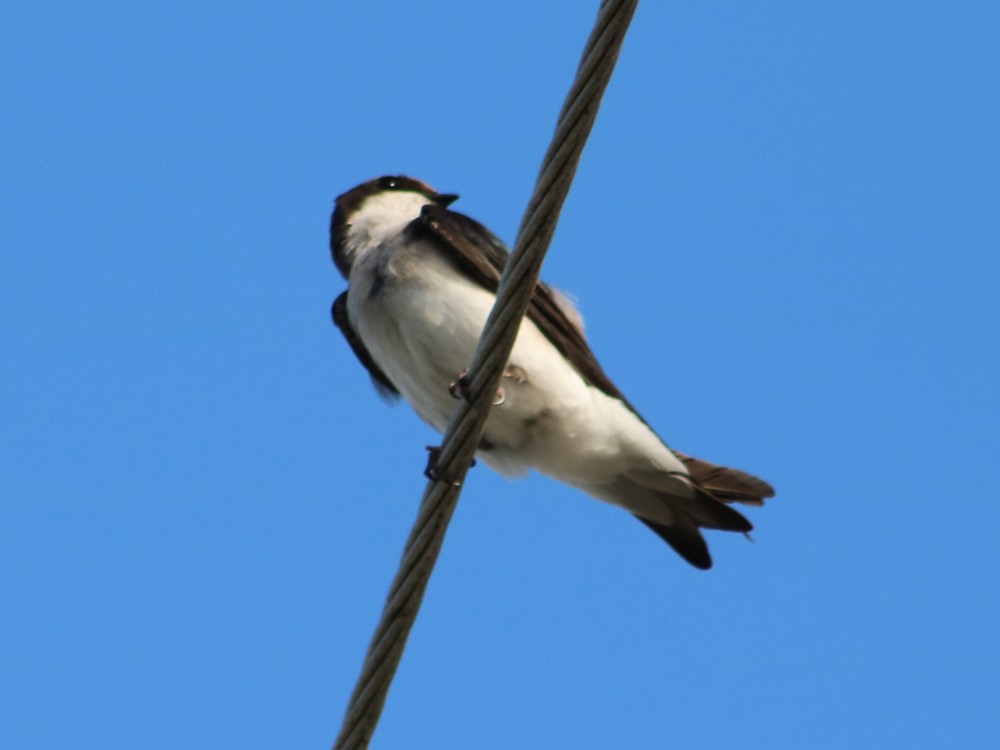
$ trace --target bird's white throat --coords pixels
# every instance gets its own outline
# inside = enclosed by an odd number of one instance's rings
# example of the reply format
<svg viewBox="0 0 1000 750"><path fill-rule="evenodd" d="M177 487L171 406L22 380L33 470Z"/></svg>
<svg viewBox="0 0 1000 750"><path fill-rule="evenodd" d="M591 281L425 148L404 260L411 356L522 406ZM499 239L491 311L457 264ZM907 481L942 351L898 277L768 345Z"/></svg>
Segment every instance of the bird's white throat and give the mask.
<svg viewBox="0 0 1000 750"><path fill-rule="evenodd" d="M367 198L357 211L349 219L350 226L345 240L355 249L367 245L377 245L396 236L411 222L419 217L423 207L433 202L429 198L416 192L402 191L385 191Z"/></svg>

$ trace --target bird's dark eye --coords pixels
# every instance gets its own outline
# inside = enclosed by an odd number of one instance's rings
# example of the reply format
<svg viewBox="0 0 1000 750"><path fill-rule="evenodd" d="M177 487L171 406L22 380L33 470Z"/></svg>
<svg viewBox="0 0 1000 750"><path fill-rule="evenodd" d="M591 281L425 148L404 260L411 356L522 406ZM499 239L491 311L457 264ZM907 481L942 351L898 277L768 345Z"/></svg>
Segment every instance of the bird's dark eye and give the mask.
<svg viewBox="0 0 1000 750"><path fill-rule="evenodd" d="M397 186L397 179L389 177L385 177L380 180L380 189L386 190L395 189Z"/></svg>

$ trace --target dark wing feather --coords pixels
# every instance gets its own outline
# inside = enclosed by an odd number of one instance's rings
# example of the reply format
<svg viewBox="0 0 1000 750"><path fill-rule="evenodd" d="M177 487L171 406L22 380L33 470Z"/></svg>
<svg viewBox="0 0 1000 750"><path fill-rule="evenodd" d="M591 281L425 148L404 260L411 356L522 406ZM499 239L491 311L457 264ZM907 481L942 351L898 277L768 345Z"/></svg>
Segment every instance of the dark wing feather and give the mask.
<svg viewBox="0 0 1000 750"><path fill-rule="evenodd" d="M332 308L332 317L336 326L343 334L354 354L369 373L376 391L383 399L394 401L400 397L400 393L374 361L364 344L353 328L348 315L347 302L348 292L343 292L334 302Z"/></svg>
<svg viewBox="0 0 1000 750"><path fill-rule="evenodd" d="M702 569L711 567L711 558L698 527L748 532L752 527L744 517L723 504L737 502L752 505L762 505L765 498L773 496L774 492L769 484L745 472L716 465L674 451L688 469L692 482L699 491L696 505L685 511L677 508L674 523L669 526L638 517L691 564ZM463 271L487 290L495 293L510 252L491 231L471 218L435 205L425 206L420 217L413 226L416 231L425 231L435 238ZM581 329L568 318L554 291L539 281L526 314L588 383L612 397L620 400L642 420L641 416L604 372L586 341Z"/></svg>
<svg viewBox="0 0 1000 750"><path fill-rule="evenodd" d="M635 516L665 541L682 557L693 566L702 570L706 570L712 567L712 560L707 545L696 524L692 519L682 513L677 513L673 524L667 525L653 522L639 516Z"/></svg>
<svg viewBox="0 0 1000 750"><path fill-rule="evenodd" d="M740 470L721 466L674 451L675 455L685 464L694 483L711 496L723 502L739 502L747 505L762 506L765 499L774 496L774 491L770 484L761 479Z"/></svg>
<svg viewBox="0 0 1000 750"><path fill-rule="evenodd" d="M462 214L434 205L425 206L418 225L436 238L452 255L454 261L478 283L488 290L495 293L509 254L502 241L480 223ZM539 281L526 314L589 384L632 407L604 372L590 348L580 328L568 318L555 293L544 283Z"/></svg>
<svg viewBox="0 0 1000 750"><path fill-rule="evenodd" d="M439 205L430 204L423 207L420 218L412 225L416 231L426 231L448 251L453 261L480 285L493 293L497 290L501 274L509 256L509 252L501 240L483 225L467 216L449 210Z"/></svg>

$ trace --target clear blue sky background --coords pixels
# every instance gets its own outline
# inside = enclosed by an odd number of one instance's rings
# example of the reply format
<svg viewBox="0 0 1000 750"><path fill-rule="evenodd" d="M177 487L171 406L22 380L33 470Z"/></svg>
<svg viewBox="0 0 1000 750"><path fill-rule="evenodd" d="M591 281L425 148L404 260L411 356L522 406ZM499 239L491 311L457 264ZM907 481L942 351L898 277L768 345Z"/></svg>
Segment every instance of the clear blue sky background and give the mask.
<svg viewBox="0 0 1000 750"><path fill-rule="evenodd" d="M578 297L604 367L669 443L692 454L754 471L774 482L779 497L752 516L756 538L711 534L715 569L694 571L629 516L538 476L512 483L474 468L375 740L375 748L990 748L1000 746L1000 517L997 510L1000 252L1000 5L995 2L644 2L640 8L571 193L543 275ZM334 737L423 488L424 446L437 439L407 408L382 405L328 317L329 303L345 286L328 259L327 223L333 196L378 173L408 173L463 196L457 206L511 241L595 13L597 2L433 3L14 3L2 11L0 365L0 746L7 748L325 748Z"/></svg>

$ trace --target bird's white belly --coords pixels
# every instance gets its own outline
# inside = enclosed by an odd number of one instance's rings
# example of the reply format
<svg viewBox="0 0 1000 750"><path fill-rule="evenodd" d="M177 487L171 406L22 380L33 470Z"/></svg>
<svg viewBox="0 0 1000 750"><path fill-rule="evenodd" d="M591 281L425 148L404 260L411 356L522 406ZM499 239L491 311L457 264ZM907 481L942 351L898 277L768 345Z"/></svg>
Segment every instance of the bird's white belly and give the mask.
<svg viewBox="0 0 1000 750"><path fill-rule="evenodd" d="M577 486L608 481L622 468L623 453L670 454L656 436L621 402L588 385L530 319L524 319L509 362L523 372L525 379L503 378L504 400L492 409L484 433L485 447L476 455L504 475L523 473L530 467ZM371 295L371 279L352 277L348 301L350 318L375 361L417 413L438 431L444 432L457 406L448 388L470 364L483 328L496 296L458 274L440 258L424 258L419 276L403 274L384 280L386 287Z"/></svg>

